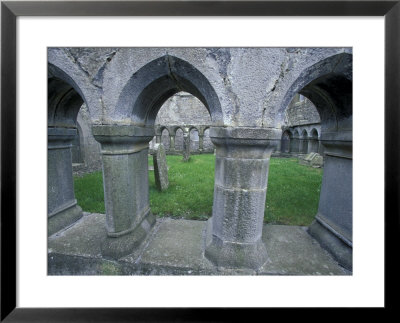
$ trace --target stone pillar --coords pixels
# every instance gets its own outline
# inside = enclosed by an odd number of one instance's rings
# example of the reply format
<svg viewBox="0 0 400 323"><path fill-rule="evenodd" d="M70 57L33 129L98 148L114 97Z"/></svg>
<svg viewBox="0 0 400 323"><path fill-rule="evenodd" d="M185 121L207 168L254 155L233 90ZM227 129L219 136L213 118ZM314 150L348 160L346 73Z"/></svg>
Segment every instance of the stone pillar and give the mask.
<svg viewBox="0 0 400 323"><path fill-rule="evenodd" d="M210 137L216 148L216 160L213 211L212 218L208 221L206 241L205 257L219 267L230 268L256 269L262 266L267 260L267 252L262 239L262 233L266 196L269 163L271 154L280 139L280 131L272 129L252 128L210 128Z"/></svg>
<svg viewBox="0 0 400 323"><path fill-rule="evenodd" d="M305 139L303 138L299 140L299 153L303 154L307 154L308 150L308 139Z"/></svg>
<svg viewBox="0 0 400 323"><path fill-rule="evenodd" d="M175 137L176 136L172 135L170 137L170 145L169 150L171 151L175 151Z"/></svg>
<svg viewBox="0 0 400 323"><path fill-rule="evenodd" d="M161 135L156 135L156 143L161 143Z"/></svg>
<svg viewBox="0 0 400 323"><path fill-rule="evenodd" d="M48 128L48 235L51 235L70 225L82 217L82 210L77 204L74 193L72 167L72 156L71 152L72 142L77 133L77 129L67 128Z"/></svg>
<svg viewBox="0 0 400 323"><path fill-rule="evenodd" d="M352 148L351 133L346 136L342 134L330 134L323 136L321 141L325 148L324 155L324 170L318 212L314 221L309 228L309 232L324 248L328 250L341 265L347 269L352 270Z"/></svg>
<svg viewBox="0 0 400 323"><path fill-rule="evenodd" d="M189 161L190 157L190 137L189 128L184 128L183 137L183 161Z"/></svg>
<svg viewBox="0 0 400 323"><path fill-rule="evenodd" d="M204 149L203 146L204 148L204 134L202 134L200 135L199 133L199 152L202 153Z"/></svg>
<svg viewBox="0 0 400 323"><path fill-rule="evenodd" d="M148 162L148 152L149 142L154 135L154 128L126 126L97 125L92 128L95 139L101 144L101 149L103 165L104 196L105 200L107 236L101 246L103 256L107 258L118 259L134 252L143 241L156 221L150 210L149 203Z"/></svg>
<svg viewBox="0 0 400 323"><path fill-rule="evenodd" d="M290 152L294 153L298 153L299 151L299 139L297 138L292 138L292 140L290 142Z"/></svg>
<svg viewBox="0 0 400 323"><path fill-rule="evenodd" d="M322 140L318 140L318 150L317 152L321 155L323 155L325 149L321 141Z"/></svg>

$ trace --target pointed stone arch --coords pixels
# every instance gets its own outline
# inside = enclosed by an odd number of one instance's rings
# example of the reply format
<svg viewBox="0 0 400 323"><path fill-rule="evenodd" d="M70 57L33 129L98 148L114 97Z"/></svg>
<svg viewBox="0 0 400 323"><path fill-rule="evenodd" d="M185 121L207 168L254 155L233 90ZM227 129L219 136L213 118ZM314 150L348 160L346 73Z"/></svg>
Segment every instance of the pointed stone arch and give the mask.
<svg viewBox="0 0 400 323"><path fill-rule="evenodd" d="M321 119L322 132L336 132L339 130L351 130L352 126L352 55L347 53L341 53L329 57L303 70L287 91L284 96L277 114L277 120L283 119L285 110L292 98L298 93L308 98L316 107Z"/></svg>
<svg viewBox="0 0 400 323"><path fill-rule="evenodd" d="M223 123L223 116L221 107L218 96L206 77L190 63L176 57L169 55L165 55L148 63L133 74L124 87L120 94L114 114L120 119L130 118L133 125L142 126L151 126L154 124L158 111L166 100L173 95L181 91L187 92L195 96L203 103L210 115L213 126L221 126Z"/></svg>

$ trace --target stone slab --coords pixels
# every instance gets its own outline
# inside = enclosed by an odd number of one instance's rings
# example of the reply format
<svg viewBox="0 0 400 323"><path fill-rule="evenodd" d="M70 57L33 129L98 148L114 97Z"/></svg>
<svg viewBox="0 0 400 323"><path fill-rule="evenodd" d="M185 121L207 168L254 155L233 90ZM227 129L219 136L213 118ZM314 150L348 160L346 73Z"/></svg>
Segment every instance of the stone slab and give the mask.
<svg viewBox="0 0 400 323"><path fill-rule="evenodd" d="M178 220L168 218L158 219L156 225L144 242L139 254L133 254L117 261L110 261L101 257L100 243L106 235L105 222L105 215L84 213L83 218L67 229L51 236L48 240L48 261L49 275L349 275L306 231L307 227L274 225L263 225L263 239L267 248L269 258L268 262L257 271L245 270L217 270L204 256L205 229L206 221Z"/></svg>
<svg viewBox="0 0 400 323"><path fill-rule="evenodd" d="M167 189L169 185L168 174L168 168L167 164L165 151L164 147L162 143L158 144L158 143L154 145L153 161L154 169L155 182L156 186L159 191L163 191Z"/></svg>

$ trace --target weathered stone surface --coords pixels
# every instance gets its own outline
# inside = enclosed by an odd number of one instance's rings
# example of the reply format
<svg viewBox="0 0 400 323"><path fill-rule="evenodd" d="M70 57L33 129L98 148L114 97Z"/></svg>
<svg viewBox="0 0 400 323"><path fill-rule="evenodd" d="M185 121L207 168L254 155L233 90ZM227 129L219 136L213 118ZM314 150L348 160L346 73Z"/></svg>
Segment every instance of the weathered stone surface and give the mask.
<svg viewBox="0 0 400 323"><path fill-rule="evenodd" d="M262 174L271 153L281 142L286 109L296 92L313 101L320 116L321 124L318 138L324 145L326 160L318 217L325 229L351 243L352 226L351 191L352 111L352 48L121 48L115 49L83 48L48 48L49 76L49 127L75 128L77 112L84 101L87 106L96 139L100 142L103 159L105 198L107 217L107 237L115 240L103 249L109 255L119 257L131 250L136 241L143 241L140 231L132 240L128 238L149 216L147 156L148 143L154 135L154 126L158 112L165 101L174 94L183 91L193 94L201 101L210 115L212 128L209 135L217 146L216 155L221 161L216 172L218 179L214 203L212 242L206 248L210 258L219 266L256 268L267 258L261 240L257 240L261 233L262 219L260 210L263 206L261 195L265 197L267 174ZM299 126L291 141L292 149L300 154L309 152L311 132ZM65 197L58 198L55 190L49 205L56 208ZM67 153L61 149L59 153L51 153L50 159L65 160ZM50 171L51 176L61 176L60 181L72 182L64 170L58 174ZM67 184L65 201L71 201L71 185ZM190 155L190 142L185 142L184 154ZM261 159L261 166L255 162L253 170L250 166L253 159ZM56 179L51 178L49 187L57 187ZM241 255L238 261L233 258L235 254ZM157 134L157 142L161 141L161 134ZM239 242L242 238L251 244ZM225 181L220 174L226 175Z"/></svg>
<svg viewBox="0 0 400 323"><path fill-rule="evenodd" d="M219 267L228 268L246 268L256 270L266 262L268 258L267 253L262 241L262 227L264 214L267 185L269 158L277 142L278 133L273 130L248 128L211 128L210 133L213 143L217 146L213 211L213 215L209 223L206 244L205 256Z"/></svg>
<svg viewBox="0 0 400 323"><path fill-rule="evenodd" d="M322 167L324 163L323 157L319 154L314 152L306 155L305 157L299 158L299 164L313 167L318 168Z"/></svg>
<svg viewBox="0 0 400 323"><path fill-rule="evenodd" d="M316 108L311 101L303 97L300 101L300 96L298 93L291 102L287 108L285 112L285 121L286 125L290 127L302 125L313 124L319 124L321 121L320 117Z"/></svg>
<svg viewBox="0 0 400 323"><path fill-rule="evenodd" d="M169 218L159 219L140 249L116 261L105 259L102 255L101 242L106 233L105 224L105 215L86 213L74 226L50 237L48 243L48 275L55 275L258 275L348 275L318 243L307 234L306 227L274 225L263 225L263 241L269 257L266 263L257 271L253 270L218 268L204 257L204 235L207 222L203 221L178 220Z"/></svg>
<svg viewBox="0 0 400 323"><path fill-rule="evenodd" d="M49 128L48 131L48 220L48 234L50 235L72 224L82 216L82 210L77 204L75 197L74 190L72 172L71 151L72 141L76 133L76 129L64 128Z"/></svg>
<svg viewBox="0 0 400 323"><path fill-rule="evenodd" d="M160 144L155 144L154 148L153 157L154 173L155 179L155 183L158 190L162 191L167 189L169 185L168 174L168 168L166 158L165 150L163 145L162 143Z"/></svg>
<svg viewBox="0 0 400 323"><path fill-rule="evenodd" d="M103 255L110 258L117 259L130 253L139 246L154 223L150 210L149 203L148 162L148 143L154 135L154 129L129 126L93 126L93 132L95 137L101 144L103 164L103 174L105 205L107 217L107 235L102 246Z"/></svg>
<svg viewBox="0 0 400 323"><path fill-rule="evenodd" d="M338 141L335 143L331 141L326 147L324 165L324 173L322 182L318 213L314 222L310 227L309 233L318 240L320 244L334 255L341 265L352 271L352 176L352 154L347 142Z"/></svg>

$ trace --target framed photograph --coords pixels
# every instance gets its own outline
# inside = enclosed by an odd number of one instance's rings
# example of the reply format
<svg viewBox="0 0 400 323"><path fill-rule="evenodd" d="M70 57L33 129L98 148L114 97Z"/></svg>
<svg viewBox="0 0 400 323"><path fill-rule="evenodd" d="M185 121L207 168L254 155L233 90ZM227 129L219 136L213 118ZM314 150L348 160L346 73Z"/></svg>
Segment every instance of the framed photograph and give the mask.
<svg viewBox="0 0 400 323"><path fill-rule="evenodd" d="M399 156L400 18L400 1L265 1L2 1L1 6L1 268L1 320L7 322L31 321L82 322L90 320L119 322L130 321L211 320L234 320L235 308L306 307L395 307L389 291L398 282L393 272L399 226ZM56 108L76 101L69 87L65 87L61 79L74 84L80 79L69 80L61 71L75 68L93 80L92 88L78 93L77 97L93 100L95 91L109 91L109 106L118 97L117 106L132 106L137 85L129 87L128 76L131 67L123 66L126 60L133 65L141 59L149 65L148 70L154 72L165 63L178 86L161 83L171 89L164 94L152 91L152 82L139 94L140 102L182 91L194 93L205 105L216 125L220 121L220 103L236 99L225 95L223 87L236 86L234 77L220 89L216 81L209 86L207 79L213 80L212 68L191 65L177 57L192 57L198 63L202 54L195 49L206 48L235 48L227 55L246 62L246 55L264 55L265 48L272 48L267 54L279 60L279 47L287 51L312 48L313 55L322 59L317 69L333 68L332 79L320 79L315 88L322 89L328 84L339 84L329 100L301 79L282 78L282 84L270 85L266 76L265 88L292 88L300 103L303 94L341 111L332 119L344 129L350 124L354 146L340 150L344 157L333 147L330 155L350 159L351 176L339 173L348 166L341 161L329 164L330 180L335 183L338 196L352 195L348 205L341 205L343 214L354 208L354 253L349 259L344 248L337 252L338 262L352 274L334 277L319 273L314 277L289 272L290 277L277 276L257 268L259 275L234 277L225 274L199 278L184 276L111 276L115 268L103 267L104 276L87 276L79 270L65 270L56 260L48 262L47 248L57 248L57 243L47 245L47 230L53 230L49 235L70 224L56 222L47 224L46 211L56 215L73 208L69 215L75 222L79 207L71 204L60 211L59 205L47 206L48 187L46 177L59 179L55 186L68 182L58 170L56 176L50 176L51 157L47 151L47 143L59 153L72 133L61 132L57 122L68 123L68 115L64 114L47 130L47 91L56 99ZM130 224L117 229L119 219L107 216L107 234L111 242L103 242L101 253L108 259L130 254L129 244L114 245L121 232L129 234ZM293 127L279 136L281 152L289 151L291 137L312 139L300 141L298 149L308 152L317 147L310 134L321 132L319 128ZM136 149L128 145L115 147L109 144L110 133L121 139L121 130L100 125L92 131L108 160L121 153L121 149ZM270 135L242 127L239 131L215 127L211 130L214 144L221 138L229 137L231 142ZM85 59L91 47L111 61L116 53L111 48L124 48L105 76ZM128 86L119 94L96 85L96 77L118 83L111 74L112 67ZM225 259L219 241L206 244L208 260L230 265L231 259ZM352 247L353 240L347 241L346 232L321 216L313 234L322 236L321 227L332 225L336 229L335 234ZM163 127L151 133L144 128L129 128L123 128L150 140L155 134L153 148L162 141ZM111 196L115 189L106 190L117 175L103 172L108 205L114 205ZM151 61L153 49L170 48L166 61ZM217 64L221 72L225 53L208 53L208 64ZM250 247L245 253L250 264L265 262L259 249L253 257ZM153 112L140 110L133 116L146 125ZM330 62L319 48L337 51L337 60ZM280 109L268 107L262 117L262 125L275 117L271 111ZM184 148L184 133L196 129L202 140L206 127L182 128ZM149 83L145 68L135 74L142 84ZM258 69L247 64L239 73L259 73ZM346 105L354 106L354 118L346 116ZM297 63L301 56L286 62L283 69ZM126 169L122 181L138 171ZM144 228L152 225L151 216L146 214ZM63 65L63 54L76 63ZM345 82L351 64L351 85ZM275 101L290 103L289 96ZM222 147L216 157L225 158ZM344 130L339 141L347 141ZM167 145L177 144L174 136ZM311 67L304 72L318 73ZM335 200L330 193L323 198ZM369 284L369 293L361 291ZM248 118L253 118L250 105ZM117 199L121 204L122 190ZM73 151L75 159L80 151ZM80 50L62 50L68 47ZM169 133L178 129L167 128Z"/></svg>

